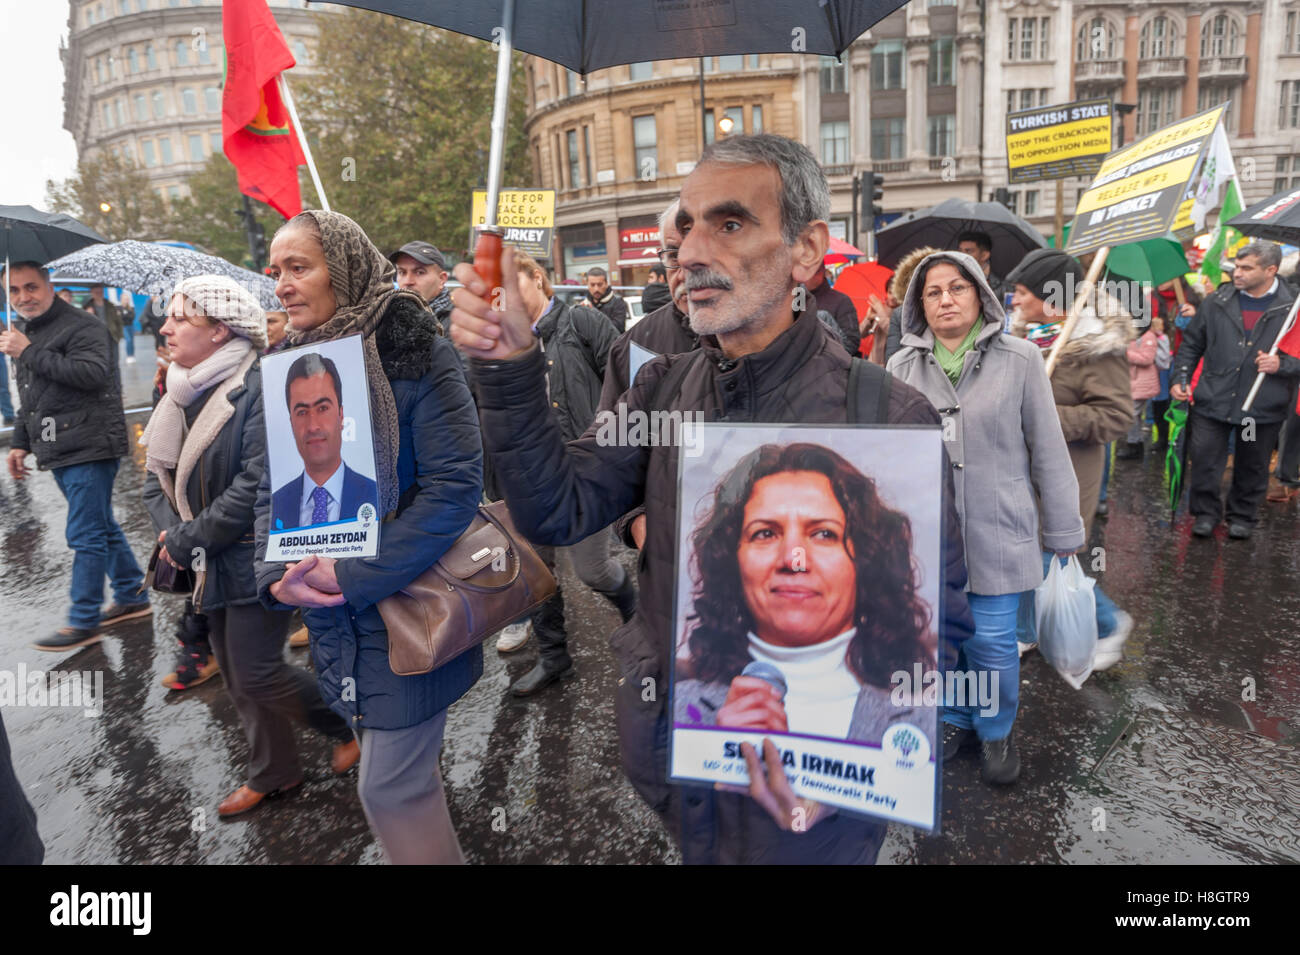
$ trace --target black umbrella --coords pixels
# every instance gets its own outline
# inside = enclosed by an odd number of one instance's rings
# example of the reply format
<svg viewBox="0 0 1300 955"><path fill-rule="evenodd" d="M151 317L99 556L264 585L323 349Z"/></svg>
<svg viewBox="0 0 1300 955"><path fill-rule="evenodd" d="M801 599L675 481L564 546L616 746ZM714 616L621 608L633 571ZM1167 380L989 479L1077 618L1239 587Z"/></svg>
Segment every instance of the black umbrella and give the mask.
<svg viewBox="0 0 1300 955"><path fill-rule="evenodd" d="M91 244L108 240L67 214L42 212L30 206L0 206L0 251L5 261L6 278L10 261L32 261L43 263ZM10 324L9 307L6 295L5 327Z"/></svg>
<svg viewBox="0 0 1300 955"><path fill-rule="evenodd" d="M496 219L502 167L512 48L540 56L582 74L620 64L685 57L775 52L839 55L863 32L904 4L905 0L624 0L549 0L518 5L512 0L336 0L342 4L401 17L493 42L499 49L485 210L488 220L475 250L476 269L493 286L500 285L499 264L500 237ZM494 267L479 267L490 259Z"/></svg>
<svg viewBox="0 0 1300 955"><path fill-rule="evenodd" d="M991 267L993 274L1005 276L1017 266L1024 257L1034 250L1046 247L1044 238L1030 223L1016 215L999 202L977 202L951 197L932 207L908 213L878 231L876 238L877 258L880 263L892 268L909 252L927 246L945 250L956 248L958 235L967 231L980 231L989 235L993 245Z"/></svg>
<svg viewBox="0 0 1300 955"><path fill-rule="evenodd" d="M1228 225L1249 236L1290 244L1300 244L1300 187L1278 193L1263 201L1247 208L1229 221Z"/></svg>

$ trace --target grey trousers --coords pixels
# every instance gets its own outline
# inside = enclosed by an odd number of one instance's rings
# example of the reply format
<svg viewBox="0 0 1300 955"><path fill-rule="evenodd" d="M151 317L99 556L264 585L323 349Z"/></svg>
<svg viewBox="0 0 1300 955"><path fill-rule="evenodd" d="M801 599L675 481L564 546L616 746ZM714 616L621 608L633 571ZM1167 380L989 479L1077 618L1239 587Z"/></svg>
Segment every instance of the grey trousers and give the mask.
<svg viewBox="0 0 1300 955"><path fill-rule="evenodd" d="M348 742L353 736L346 722L323 702L315 675L285 661L283 655L290 613L265 609L261 604L255 603L208 611L210 643L241 721L250 749L247 784L254 792L267 793L303 779L292 722L301 720L337 742Z"/></svg>
<svg viewBox="0 0 1300 955"><path fill-rule="evenodd" d="M1150 425L1146 424L1145 413L1147 404L1150 399L1133 399L1134 413L1134 419L1127 435L1127 441L1130 445L1143 443L1144 435L1150 432Z"/></svg>
<svg viewBox="0 0 1300 955"><path fill-rule="evenodd" d="M393 864L464 864L464 859L449 812L439 762L448 710L444 710L425 722L399 730L365 729L360 735L361 753L358 793L369 824Z"/></svg>

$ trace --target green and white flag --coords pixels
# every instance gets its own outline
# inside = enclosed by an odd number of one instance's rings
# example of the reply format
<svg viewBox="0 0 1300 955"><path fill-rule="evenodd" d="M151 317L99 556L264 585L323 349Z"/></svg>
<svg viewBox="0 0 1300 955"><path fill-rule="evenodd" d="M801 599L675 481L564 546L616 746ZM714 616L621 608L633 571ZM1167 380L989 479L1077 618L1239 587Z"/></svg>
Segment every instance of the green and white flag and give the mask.
<svg viewBox="0 0 1300 955"><path fill-rule="evenodd" d="M1220 209L1212 241L1204 256L1200 271L1216 286L1222 279L1221 263L1225 253L1231 255L1244 238L1236 229L1227 227L1226 223L1243 210L1244 206L1226 133L1221 123L1215 131L1212 143L1198 180L1192 214L1193 224L1198 231L1202 229L1210 211L1216 207Z"/></svg>

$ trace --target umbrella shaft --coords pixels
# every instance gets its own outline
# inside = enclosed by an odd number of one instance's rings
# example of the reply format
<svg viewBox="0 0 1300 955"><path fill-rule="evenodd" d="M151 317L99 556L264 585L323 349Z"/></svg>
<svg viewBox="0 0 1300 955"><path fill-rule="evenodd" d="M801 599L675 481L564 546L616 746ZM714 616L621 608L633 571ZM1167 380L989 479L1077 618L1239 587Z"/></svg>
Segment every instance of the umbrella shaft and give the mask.
<svg viewBox="0 0 1300 955"><path fill-rule="evenodd" d="M497 224L497 213L504 158L504 144L508 111L508 102L513 44L514 0L503 0L503 22L498 43L498 56L493 114L491 125L491 135L486 204L487 225L494 228Z"/></svg>

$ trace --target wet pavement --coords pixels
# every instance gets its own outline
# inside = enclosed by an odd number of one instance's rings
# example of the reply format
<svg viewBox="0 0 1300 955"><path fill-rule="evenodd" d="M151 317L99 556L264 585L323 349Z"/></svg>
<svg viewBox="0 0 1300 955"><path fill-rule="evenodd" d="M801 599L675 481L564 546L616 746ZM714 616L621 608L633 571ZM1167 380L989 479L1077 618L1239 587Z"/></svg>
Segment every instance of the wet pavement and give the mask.
<svg viewBox="0 0 1300 955"><path fill-rule="evenodd" d="M1170 526L1158 464L1150 455L1142 462L1115 462L1109 520L1098 520L1093 544L1105 548L1104 589L1137 620L1124 661L1074 691L1035 653L1025 658L1017 734L1024 768L1018 785L994 790L978 781L978 758L965 755L946 768L940 834L892 826L880 859L892 863L1011 862L1300 862L1300 559L1300 521L1295 504L1268 504L1252 541L1193 540L1185 513ZM49 472L38 472L22 485L0 476L0 668L102 672L105 706L97 718L72 707L4 707L17 773L35 807L49 863L382 862L355 795L355 772L341 779L329 772L329 742L307 731L299 733L308 785L232 822L217 821L215 805L243 781L245 738L220 678L186 693L169 693L159 681L171 669L180 598L155 597L153 617L114 628L101 645L68 655L30 650L28 641L63 624L70 553L62 537L66 508ZM526 703L511 698L507 688L536 658L533 645L504 658L487 645L484 677L450 712L442 764L454 820L469 861L481 863L678 862L678 855L653 814L642 805L620 771L611 695L617 674L604 640L618 616L565 568L562 578L578 675ZM115 512L140 560L154 540L142 502L143 456L137 451L116 478ZM147 405L152 351L141 347L139 364L123 366L127 406ZM290 660L307 667L306 650L288 650ZM147 415L127 419L138 437Z"/></svg>

